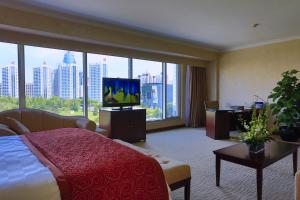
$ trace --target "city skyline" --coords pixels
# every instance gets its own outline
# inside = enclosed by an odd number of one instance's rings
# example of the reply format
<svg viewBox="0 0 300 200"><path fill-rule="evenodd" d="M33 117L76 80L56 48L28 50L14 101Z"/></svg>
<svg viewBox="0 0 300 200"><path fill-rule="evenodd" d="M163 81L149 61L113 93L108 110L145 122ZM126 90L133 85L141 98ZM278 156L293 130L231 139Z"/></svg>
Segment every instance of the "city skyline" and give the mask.
<svg viewBox="0 0 300 200"><path fill-rule="evenodd" d="M54 96L64 99L76 99L83 98L83 52L78 52L29 46L24 46L25 72L25 91L26 97L40 97L46 99L50 99ZM129 59L124 57L111 56L105 55L87 53L87 76L88 98L100 102L102 101L102 77L125 78L129 78ZM137 78L141 79L141 86L142 96L141 101L142 105L154 109L162 109L162 104L163 92L162 88L163 84L163 62L138 59L132 59L132 78ZM18 65L17 44L0 43L0 53L5 56L0 56L0 86L0 96L18 97ZM174 107L177 105L177 64L167 63L167 86L167 101L172 103ZM173 109L176 116L176 109Z"/></svg>
<svg viewBox="0 0 300 200"><path fill-rule="evenodd" d="M25 70L27 82L33 82L33 74L27 72L32 72L32 69L39 66L45 62L46 64L52 68L61 64L63 55L67 50L54 49L41 47L29 46L25 46L24 50L25 54ZM98 54L88 53L87 58L88 63L101 63L106 58L106 64L109 65L108 76L113 77L128 78L128 58L105 55ZM0 56L0 67L8 65L12 63L18 64L17 44L6 43L0 42L0 54L4 56ZM145 60L137 59L133 59L135 67L134 71L139 74L145 73L145 69L150 69L146 72L150 72L153 74L157 74L161 73L161 62ZM81 52L71 51L74 55L77 65L78 63L79 71L83 71L82 66L83 57ZM0 82L2 81L0 77Z"/></svg>
<svg viewBox="0 0 300 200"><path fill-rule="evenodd" d="M57 96L64 99L69 99L82 97L83 93L82 91L83 87L82 76L82 71L80 71L74 53L69 51L64 51L63 61L55 67L48 65L45 60L40 66L32 68L32 74L33 78L30 82L27 75L25 79L25 90L26 96L33 97L51 98L53 96ZM88 63L88 90L90 98L94 100L101 100L102 90L102 78L107 77L108 71L105 56L102 63ZM18 85L18 75L17 66L13 61L12 64L5 67L1 67L1 84L1 95L6 96L17 97ZM162 83L162 74L154 75L148 72L136 75L134 78L141 78L141 84L150 83ZM136 60L134 61L143 62L140 60Z"/></svg>

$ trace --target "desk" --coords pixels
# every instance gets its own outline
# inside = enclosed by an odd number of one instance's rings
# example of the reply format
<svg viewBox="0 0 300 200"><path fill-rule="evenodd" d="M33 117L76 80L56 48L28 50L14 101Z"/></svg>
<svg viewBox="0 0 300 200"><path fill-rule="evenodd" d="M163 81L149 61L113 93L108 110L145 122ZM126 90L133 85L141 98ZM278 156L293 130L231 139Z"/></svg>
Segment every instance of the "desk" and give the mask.
<svg viewBox="0 0 300 200"><path fill-rule="evenodd" d="M210 109L206 110L206 135L211 138L216 139L228 139L229 137L229 133L230 131L239 130L243 130L243 127L240 120L241 119L248 121L250 121L251 120L252 110L240 110L236 111L232 110L217 110Z"/></svg>
<svg viewBox="0 0 300 200"><path fill-rule="evenodd" d="M246 110L238 110L230 111L230 131L239 130L245 131L244 130L243 126L240 120L245 120L246 122L250 122L252 115L252 109L248 109Z"/></svg>

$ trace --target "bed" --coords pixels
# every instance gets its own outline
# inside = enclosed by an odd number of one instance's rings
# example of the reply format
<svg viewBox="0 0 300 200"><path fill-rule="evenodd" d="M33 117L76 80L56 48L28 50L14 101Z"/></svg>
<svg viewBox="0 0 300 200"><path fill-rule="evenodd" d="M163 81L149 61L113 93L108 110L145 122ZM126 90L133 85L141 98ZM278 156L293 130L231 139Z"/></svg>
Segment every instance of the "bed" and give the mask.
<svg viewBox="0 0 300 200"><path fill-rule="evenodd" d="M76 128L64 128L52 130L30 133L20 136L10 136L0 137L0 199L7 199L11 200L18 199L47 199L54 200L77 199L83 200L86 199L103 199L108 200L113 199L148 200L165 200L169 199L168 190L161 167L157 161L134 150L90 131Z"/></svg>

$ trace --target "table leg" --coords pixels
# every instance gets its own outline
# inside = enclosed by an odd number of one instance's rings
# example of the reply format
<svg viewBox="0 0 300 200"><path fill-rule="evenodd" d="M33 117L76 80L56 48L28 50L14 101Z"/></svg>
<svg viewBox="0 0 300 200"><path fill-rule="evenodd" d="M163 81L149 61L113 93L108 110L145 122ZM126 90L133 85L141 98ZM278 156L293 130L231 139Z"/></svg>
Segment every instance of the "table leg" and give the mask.
<svg viewBox="0 0 300 200"><path fill-rule="evenodd" d="M219 157L220 156L216 156L216 186L219 186L220 184L220 175L221 165L221 161Z"/></svg>
<svg viewBox="0 0 300 200"><path fill-rule="evenodd" d="M259 169L256 169L257 179L257 200L262 200L262 193L263 177L263 170L261 168L257 168Z"/></svg>
<svg viewBox="0 0 300 200"><path fill-rule="evenodd" d="M298 154L297 156L298 152L298 149L296 149L293 153L293 175L294 173L294 176L297 171L297 160Z"/></svg>

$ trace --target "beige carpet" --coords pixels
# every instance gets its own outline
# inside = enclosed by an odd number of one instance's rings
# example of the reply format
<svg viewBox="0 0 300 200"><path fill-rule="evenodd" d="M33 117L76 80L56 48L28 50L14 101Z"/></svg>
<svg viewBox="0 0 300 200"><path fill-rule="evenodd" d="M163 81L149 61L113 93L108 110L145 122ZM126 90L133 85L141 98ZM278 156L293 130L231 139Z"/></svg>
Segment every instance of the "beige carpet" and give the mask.
<svg viewBox="0 0 300 200"><path fill-rule="evenodd" d="M221 165L221 178L220 187L215 187L215 158L212 151L235 143L232 141L221 141L211 139L205 136L205 129L200 129L182 128L179 129L148 134L146 143L139 143L138 145L155 151L172 158L189 163L192 169L191 200L215 200L219 199L226 200L233 200L238 199L245 200L256 199L256 174L254 169L223 161ZM294 199L294 177L292 173L292 156L289 156L264 169L263 192L263 199L268 200L290 200ZM183 190L180 189L171 193L173 200L183 200Z"/></svg>

